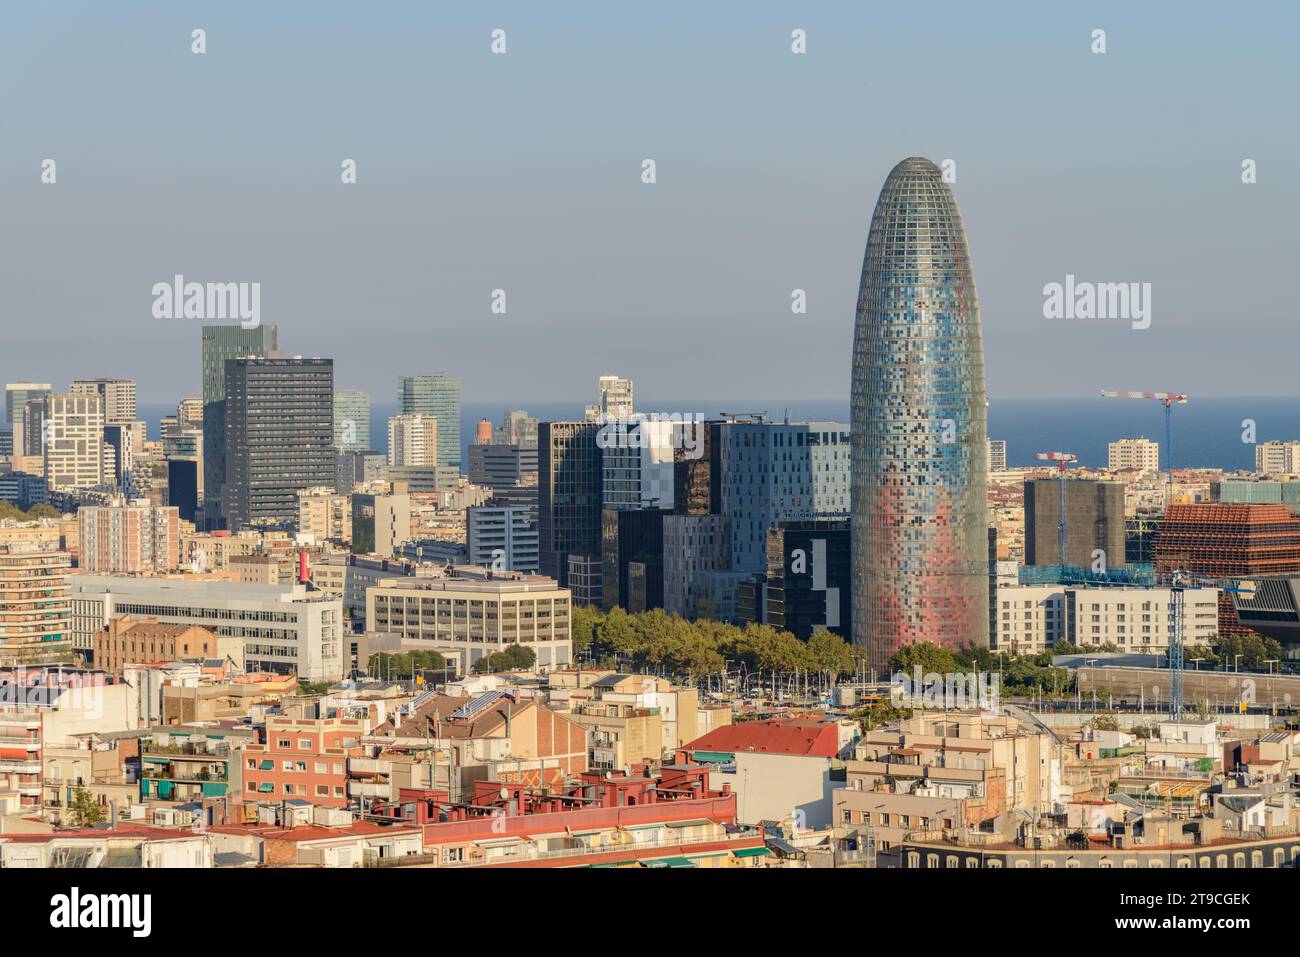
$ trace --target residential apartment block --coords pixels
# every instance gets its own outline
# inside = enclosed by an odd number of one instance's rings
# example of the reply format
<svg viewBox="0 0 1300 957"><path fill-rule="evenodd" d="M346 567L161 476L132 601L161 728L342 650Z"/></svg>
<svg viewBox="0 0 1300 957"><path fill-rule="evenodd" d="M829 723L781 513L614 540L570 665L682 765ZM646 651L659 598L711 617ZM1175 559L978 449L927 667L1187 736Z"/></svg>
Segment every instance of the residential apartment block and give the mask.
<svg viewBox="0 0 1300 957"><path fill-rule="evenodd" d="M1121 439L1108 444L1108 469L1113 470L1132 469L1155 472L1159 470L1159 447L1157 443L1143 437Z"/></svg>
<svg viewBox="0 0 1300 957"><path fill-rule="evenodd" d="M105 506L84 506L78 511L79 529L79 566L89 573L110 574L154 574L175 571L180 567L179 507L154 505L147 498L120 502Z"/></svg>

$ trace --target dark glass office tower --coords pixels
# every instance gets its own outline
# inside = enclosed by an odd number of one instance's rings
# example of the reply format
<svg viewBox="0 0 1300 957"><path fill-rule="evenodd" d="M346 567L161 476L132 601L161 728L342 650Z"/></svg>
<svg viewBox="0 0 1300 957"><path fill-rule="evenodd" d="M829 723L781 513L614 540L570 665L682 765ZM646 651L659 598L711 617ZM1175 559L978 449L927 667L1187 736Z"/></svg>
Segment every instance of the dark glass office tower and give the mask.
<svg viewBox="0 0 1300 957"><path fill-rule="evenodd" d="M333 444L333 359L241 358L226 361L225 416L226 476L222 493L224 514L231 531L248 526L295 526L298 515L296 493L303 489L322 486L333 488L336 481L336 451Z"/></svg>
<svg viewBox="0 0 1300 957"><path fill-rule="evenodd" d="M853 580L852 626L855 644L867 648L872 668L883 672L896 648L926 640L953 648L987 642L988 627L986 394L977 296L963 222L954 196L934 162L914 156L899 163L890 173L877 200L867 242L856 315L852 372L852 520Z"/></svg>
<svg viewBox="0 0 1300 957"><path fill-rule="evenodd" d="M541 574L554 578L563 585L569 585L568 555L583 555L598 565L601 548L602 464L601 450L597 444L598 424L583 422L541 422L538 433L539 563ZM598 594L583 595L582 600L599 600Z"/></svg>
<svg viewBox="0 0 1300 957"><path fill-rule="evenodd" d="M222 527L221 510L221 492L225 474L225 363L227 359L269 355L278 349L277 325L265 325L249 329L236 325L212 325L202 327L202 392L203 414L203 477L205 524L210 528Z"/></svg>

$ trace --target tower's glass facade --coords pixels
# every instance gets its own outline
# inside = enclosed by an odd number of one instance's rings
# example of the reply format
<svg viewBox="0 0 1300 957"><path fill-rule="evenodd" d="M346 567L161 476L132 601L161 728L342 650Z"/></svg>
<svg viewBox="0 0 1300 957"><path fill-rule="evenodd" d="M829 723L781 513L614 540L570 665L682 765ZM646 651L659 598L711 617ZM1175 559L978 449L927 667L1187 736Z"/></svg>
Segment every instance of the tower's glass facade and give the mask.
<svg viewBox="0 0 1300 957"><path fill-rule="evenodd" d="M977 297L962 218L952 191L932 161L909 157L892 170L877 201L869 233L857 305L852 373L852 442L853 642L867 649L872 667L882 672L896 649L911 642L926 641L954 648L988 642L988 584L986 395Z"/></svg>
<svg viewBox="0 0 1300 957"><path fill-rule="evenodd" d="M461 385L459 377L440 373L432 375L404 376L399 380L398 399L398 413L403 415L419 413L435 417L438 422L438 465L460 468L462 459L460 423L461 399Z"/></svg>

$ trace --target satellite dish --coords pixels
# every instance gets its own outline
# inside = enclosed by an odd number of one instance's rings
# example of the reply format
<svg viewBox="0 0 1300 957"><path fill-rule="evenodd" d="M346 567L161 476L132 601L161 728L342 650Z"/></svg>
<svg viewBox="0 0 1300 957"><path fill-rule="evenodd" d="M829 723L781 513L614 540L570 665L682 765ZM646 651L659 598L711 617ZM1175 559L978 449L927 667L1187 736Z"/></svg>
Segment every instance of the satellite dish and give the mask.
<svg viewBox="0 0 1300 957"><path fill-rule="evenodd" d="M510 794L509 790L505 787L501 787L499 791L499 797L503 800L508 799Z"/></svg>

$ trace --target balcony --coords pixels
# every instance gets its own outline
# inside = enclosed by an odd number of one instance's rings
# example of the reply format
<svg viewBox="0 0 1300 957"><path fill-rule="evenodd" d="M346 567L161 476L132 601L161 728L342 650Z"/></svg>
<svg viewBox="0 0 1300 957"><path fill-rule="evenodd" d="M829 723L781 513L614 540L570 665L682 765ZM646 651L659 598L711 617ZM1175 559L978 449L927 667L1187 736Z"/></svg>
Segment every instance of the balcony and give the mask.
<svg viewBox="0 0 1300 957"><path fill-rule="evenodd" d="M389 799L392 794L392 786L387 782L374 782L348 781L348 792L350 797L361 798L380 798Z"/></svg>
<svg viewBox="0 0 1300 957"><path fill-rule="evenodd" d="M37 761L0 759L0 773L9 773L38 774L41 769L41 763Z"/></svg>
<svg viewBox="0 0 1300 957"><path fill-rule="evenodd" d="M350 758L348 764L349 772L357 775L392 774L392 762L377 759L357 758Z"/></svg>

